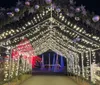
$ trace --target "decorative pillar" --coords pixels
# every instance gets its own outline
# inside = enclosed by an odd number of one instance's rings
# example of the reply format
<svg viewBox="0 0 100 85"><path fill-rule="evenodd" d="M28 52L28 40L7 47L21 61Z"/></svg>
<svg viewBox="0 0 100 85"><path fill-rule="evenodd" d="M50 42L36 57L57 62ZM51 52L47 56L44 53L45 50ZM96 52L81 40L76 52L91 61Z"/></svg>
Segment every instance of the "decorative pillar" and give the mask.
<svg viewBox="0 0 100 85"><path fill-rule="evenodd" d="M76 58L74 58L76 62L76 75L80 76L79 64L79 58L78 54L76 54Z"/></svg>
<svg viewBox="0 0 100 85"><path fill-rule="evenodd" d="M66 55L66 65L67 63L66 67L66 71L68 74L68 57Z"/></svg>
<svg viewBox="0 0 100 85"><path fill-rule="evenodd" d="M91 53L92 52L90 48L89 51L86 51L86 57L87 61L86 64L87 62L86 71L86 79L91 81L91 56L92 58Z"/></svg>
<svg viewBox="0 0 100 85"><path fill-rule="evenodd" d="M76 54L74 58L73 54L70 54L70 55L72 59L71 58L72 64L72 74L75 74L76 73L75 64L76 64L75 61L76 60L75 57L77 57Z"/></svg>
<svg viewBox="0 0 100 85"><path fill-rule="evenodd" d="M70 77L70 73L72 73L72 63L70 54L68 52L67 64L67 69Z"/></svg>
<svg viewBox="0 0 100 85"><path fill-rule="evenodd" d="M84 52L81 53L81 57L82 63L81 61L82 65L82 76L85 77L84 72Z"/></svg>
<svg viewBox="0 0 100 85"><path fill-rule="evenodd" d="M92 71L91 67L92 61L92 50L90 48L90 82L92 79Z"/></svg>
<svg viewBox="0 0 100 85"><path fill-rule="evenodd" d="M89 52L88 51L84 52L86 53L86 62L85 73L85 77L88 81L90 73L89 67L90 69L90 63Z"/></svg>
<svg viewBox="0 0 100 85"><path fill-rule="evenodd" d="M12 58L12 69L11 67L12 71L11 73L12 77L16 74L14 74L15 69L15 65L14 58Z"/></svg>
<svg viewBox="0 0 100 85"><path fill-rule="evenodd" d="M69 64L70 57L68 53L67 56L67 72L70 73L70 62Z"/></svg>
<svg viewBox="0 0 100 85"><path fill-rule="evenodd" d="M25 64L26 58L24 58L23 61L23 72L25 72Z"/></svg>
<svg viewBox="0 0 100 85"><path fill-rule="evenodd" d="M96 79L95 77L96 73L95 75L97 69L95 68L97 68L96 61L96 55L95 51L92 51L92 58L91 71L91 81L94 83L96 83Z"/></svg>
<svg viewBox="0 0 100 85"><path fill-rule="evenodd" d="M11 78L11 70L12 66L11 68L12 60L12 47L10 50L9 62L9 81ZM10 85L10 83L8 84Z"/></svg>
<svg viewBox="0 0 100 85"><path fill-rule="evenodd" d="M27 73L27 69L28 61L27 63L28 57L26 57L26 64L25 69Z"/></svg>
<svg viewBox="0 0 100 85"><path fill-rule="evenodd" d="M96 63L96 52L94 51L92 51L92 61L95 65Z"/></svg>

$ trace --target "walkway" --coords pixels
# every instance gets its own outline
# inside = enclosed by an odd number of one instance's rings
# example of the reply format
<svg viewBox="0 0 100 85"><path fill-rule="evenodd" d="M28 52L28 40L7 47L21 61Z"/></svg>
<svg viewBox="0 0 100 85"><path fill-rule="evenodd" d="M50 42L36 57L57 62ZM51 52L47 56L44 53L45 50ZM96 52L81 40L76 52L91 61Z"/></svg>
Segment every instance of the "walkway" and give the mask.
<svg viewBox="0 0 100 85"><path fill-rule="evenodd" d="M65 76L54 76L50 75L52 76L48 75L49 76L45 75L37 75L35 76L34 76L26 81L22 84L20 85L77 85L77 84L67 77Z"/></svg>

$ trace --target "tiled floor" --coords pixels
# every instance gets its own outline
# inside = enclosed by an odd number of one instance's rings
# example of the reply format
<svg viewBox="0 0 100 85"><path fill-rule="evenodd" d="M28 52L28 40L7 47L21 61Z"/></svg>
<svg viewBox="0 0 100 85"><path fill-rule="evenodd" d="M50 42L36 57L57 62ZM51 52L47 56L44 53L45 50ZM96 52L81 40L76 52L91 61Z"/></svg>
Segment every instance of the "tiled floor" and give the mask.
<svg viewBox="0 0 100 85"><path fill-rule="evenodd" d="M27 80L22 84L20 85L77 85L77 84L67 77L65 76L59 76L45 75L36 75L31 78Z"/></svg>

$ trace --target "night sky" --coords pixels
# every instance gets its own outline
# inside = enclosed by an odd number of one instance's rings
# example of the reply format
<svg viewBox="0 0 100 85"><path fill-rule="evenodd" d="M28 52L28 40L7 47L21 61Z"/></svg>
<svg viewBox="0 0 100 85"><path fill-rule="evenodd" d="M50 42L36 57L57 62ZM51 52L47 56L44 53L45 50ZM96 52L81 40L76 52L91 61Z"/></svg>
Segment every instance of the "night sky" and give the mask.
<svg viewBox="0 0 100 85"><path fill-rule="evenodd" d="M90 11L91 12L95 12L95 13L100 15L100 8L99 10L100 6L100 2L99 4L100 0L73 0L77 2L77 5L81 5L82 4L86 6L86 9ZM1 2L0 1L0 6L3 7L9 8L15 6L17 1L19 0L16 0L0 0ZM26 1L24 0L20 0L21 1Z"/></svg>

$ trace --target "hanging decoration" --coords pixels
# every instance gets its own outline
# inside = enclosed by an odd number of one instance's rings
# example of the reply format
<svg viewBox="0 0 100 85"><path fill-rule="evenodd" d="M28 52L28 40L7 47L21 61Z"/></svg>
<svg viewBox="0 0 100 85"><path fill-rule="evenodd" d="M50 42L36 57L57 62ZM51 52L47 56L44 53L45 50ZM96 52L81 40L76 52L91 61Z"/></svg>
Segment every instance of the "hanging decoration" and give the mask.
<svg viewBox="0 0 100 85"><path fill-rule="evenodd" d="M100 20L100 16L97 15L92 18L93 22L98 22Z"/></svg>
<svg viewBox="0 0 100 85"><path fill-rule="evenodd" d="M9 12L6 14L10 17L13 17L14 15L14 13L10 12Z"/></svg>
<svg viewBox="0 0 100 85"><path fill-rule="evenodd" d="M44 1L48 4L51 4L52 2L52 0L46 0Z"/></svg>
<svg viewBox="0 0 100 85"><path fill-rule="evenodd" d="M35 5L35 9L39 9L40 6L39 5Z"/></svg>
<svg viewBox="0 0 100 85"><path fill-rule="evenodd" d="M62 11L61 10L60 8L56 8L56 10L58 13Z"/></svg>
<svg viewBox="0 0 100 85"><path fill-rule="evenodd" d="M74 10L77 12L80 12L81 11L80 7L78 7Z"/></svg>
<svg viewBox="0 0 100 85"><path fill-rule="evenodd" d="M75 7L75 2L73 0L69 0L68 3L65 4L69 4L69 7L64 6L66 7L63 6L63 7L59 5L57 7L55 3L55 5L53 5L52 0L45 0L45 2L46 2L45 6L48 6L46 4L50 4L52 3L53 9L54 9L58 12L59 12L63 9L66 14L66 12L71 12L71 15L68 17L72 17L77 18L74 20L78 21L81 20L86 23L87 18L89 21L90 19L90 23L91 21L95 22L91 24L86 24L94 28L97 27L97 29L99 29L99 25L98 27L99 23L95 23L100 21L100 20L98 15L97 15L93 17L92 17L90 13L86 11L85 6L82 5L77 7L76 5ZM6 15L10 15L8 16L13 17L15 15L17 15L13 13L13 12L17 13L19 13L18 16L19 17L23 17L23 13L32 8L30 7L28 7L28 9L24 7L27 6L31 6L29 5L33 6L34 6L34 5L31 0L25 1L25 4L24 4L20 1L19 0L14 10L9 10L12 11L12 13L9 13ZM1 21L0 26L1 26L6 24L7 22L7 24L14 21L12 19L11 20L10 18L9 21L5 21L3 24ZM40 10L43 8L38 5L40 4L36 5L38 4L35 4L35 9L37 9L42 8ZM62 9L56 8L58 7L62 8ZM6 9L3 11L6 12ZM1 11L3 9L2 7ZM69 9L72 8L74 9ZM4 16L5 18L5 13ZM78 17L76 16L79 15ZM19 12L20 10L20 14Z"/></svg>
<svg viewBox="0 0 100 85"><path fill-rule="evenodd" d="M26 1L25 4L26 6L30 6L30 2L28 1Z"/></svg>
<svg viewBox="0 0 100 85"><path fill-rule="evenodd" d="M18 12L21 10L19 8L15 8L15 12L19 13Z"/></svg>

